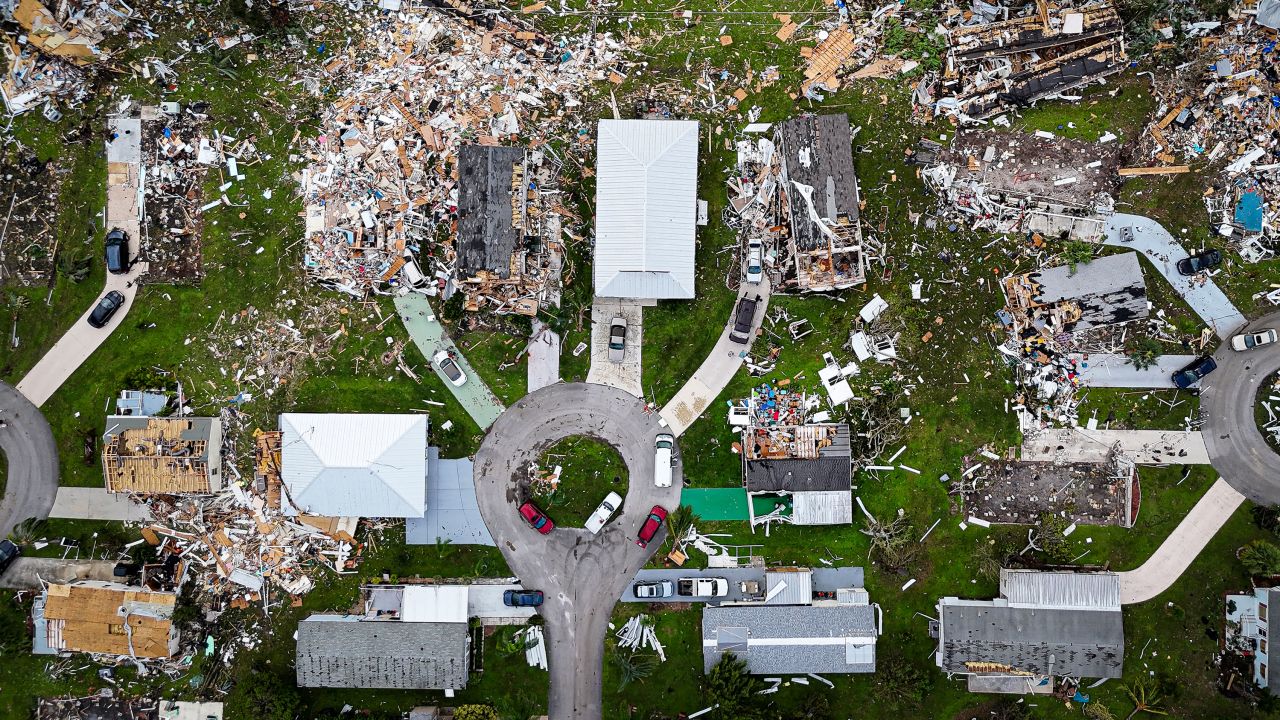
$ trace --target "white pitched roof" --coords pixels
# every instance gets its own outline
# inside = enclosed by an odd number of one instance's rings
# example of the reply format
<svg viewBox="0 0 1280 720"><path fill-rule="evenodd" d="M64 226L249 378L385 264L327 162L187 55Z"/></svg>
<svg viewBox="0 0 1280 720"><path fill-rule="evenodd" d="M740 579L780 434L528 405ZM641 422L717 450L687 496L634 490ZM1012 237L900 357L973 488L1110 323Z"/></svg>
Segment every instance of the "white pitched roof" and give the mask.
<svg viewBox="0 0 1280 720"><path fill-rule="evenodd" d="M694 295L695 236L697 193L698 125L697 121L599 120L597 151L596 242L594 265L596 296L656 299L692 299Z"/></svg>
<svg viewBox="0 0 1280 720"><path fill-rule="evenodd" d="M422 517L425 509L427 438L427 416L408 414L323 414L287 413L280 416L282 439L282 477L294 505L307 512L325 516L402 517Z"/></svg>

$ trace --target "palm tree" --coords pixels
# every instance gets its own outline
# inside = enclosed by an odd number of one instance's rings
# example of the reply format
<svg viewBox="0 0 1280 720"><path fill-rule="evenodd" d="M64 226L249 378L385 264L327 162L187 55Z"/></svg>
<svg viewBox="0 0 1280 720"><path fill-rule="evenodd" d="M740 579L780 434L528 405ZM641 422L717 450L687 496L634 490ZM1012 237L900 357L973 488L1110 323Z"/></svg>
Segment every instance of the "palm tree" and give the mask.
<svg viewBox="0 0 1280 720"><path fill-rule="evenodd" d="M669 513L667 520L672 537L673 545L686 535L689 529L696 524L699 518L690 506L681 504Z"/></svg>
<svg viewBox="0 0 1280 720"><path fill-rule="evenodd" d="M1280 573L1280 548L1269 542L1261 540L1255 540L1242 547L1237 554L1244 567L1254 576L1268 576Z"/></svg>
<svg viewBox="0 0 1280 720"><path fill-rule="evenodd" d="M632 682L645 679L650 676L657 665L656 656L651 654L632 653L625 653L618 651L613 654L613 659L619 671L620 676L618 690L622 690Z"/></svg>
<svg viewBox="0 0 1280 720"><path fill-rule="evenodd" d="M1145 680L1139 679L1130 686L1126 687L1126 692L1135 704L1134 710L1127 716L1126 720L1130 720L1139 713L1146 713L1154 715L1169 715L1160 705L1161 699L1158 688L1149 688Z"/></svg>
<svg viewBox="0 0 1280 720"><path fill-rule="evenodd" d="M20 523L11 530L9 537L16 545L27 545L32 543L37 537L43 533L46 525L46 521L40 518L32 517L25 520Z"/></svg>

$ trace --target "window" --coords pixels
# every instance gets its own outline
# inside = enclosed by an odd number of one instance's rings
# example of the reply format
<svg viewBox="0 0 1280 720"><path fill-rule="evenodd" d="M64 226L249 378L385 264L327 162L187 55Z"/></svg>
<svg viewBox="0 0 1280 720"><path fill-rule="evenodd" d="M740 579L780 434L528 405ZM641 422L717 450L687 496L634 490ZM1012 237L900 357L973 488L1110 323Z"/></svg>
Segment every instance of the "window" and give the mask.
<svg viewBox="0 0 1280 720"><path fill-rule="evenodd" d="M1267 676L1267 667L1265 663L1263 664L1259 664L1259 670L1260 676L1265 680Z"/></svg>
<svg viewBox="0 0 1280 720"><path fill-rule="evenodd" d="M1258 603L1258 621L1263 624L1266 624L1267 612L1268 607L1266 603Z"/></svg>

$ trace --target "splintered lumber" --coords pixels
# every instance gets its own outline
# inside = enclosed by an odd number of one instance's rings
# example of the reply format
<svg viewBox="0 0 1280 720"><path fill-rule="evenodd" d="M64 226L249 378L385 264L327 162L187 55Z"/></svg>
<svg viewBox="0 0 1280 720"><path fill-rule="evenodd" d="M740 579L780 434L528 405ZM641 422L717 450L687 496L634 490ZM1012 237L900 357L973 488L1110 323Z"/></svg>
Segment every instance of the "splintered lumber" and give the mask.
<svg viewBox="0 0 1280 720"><path fill-rule="evenodd" d="M1117 173L1123 177L1139 176L1158 175L1181 174L1190 172L1190 167L1186 165L1179 165L1175 166L1149 167L1142 167L1120 168Z"/></svg>

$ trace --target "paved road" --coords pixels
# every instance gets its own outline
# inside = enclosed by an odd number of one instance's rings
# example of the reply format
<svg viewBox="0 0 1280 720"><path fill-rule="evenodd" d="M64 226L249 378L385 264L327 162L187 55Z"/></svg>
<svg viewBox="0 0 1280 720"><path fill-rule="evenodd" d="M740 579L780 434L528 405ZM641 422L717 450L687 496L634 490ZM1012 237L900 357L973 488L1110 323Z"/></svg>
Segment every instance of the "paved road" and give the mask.
<svg viewBox="0 0 1280 720"><path fill-rule="evenodd" d="M1172 378L1173 373L1185 367L1195 360L1195 355L1162 355L1156 358L1156 363L1147 368L1139 369L1129 362L1129 357L1122 354L1092 353L1087 356L1073 353L1070 357L1080 362L1080 375L1087 386L1098 387L1167 389L1175 388Z"/></svg>
<svg viewBox="0 0 1280 720"><path fill-rule="evenodd" d="M59 482L59 465L56 445L50 427L37 407L10 385L0 382L0 418L6 426L0 429L0 447L7 461L6 489L0 500L0 539L5 538L17 524L31 517L46 518L53 505Z"/></svg>
<svg viewBox="0 0 1280 720"><path fill-rule="evenodd" d="M1202 431L1213 465L1220 475L1236 489L1253 501L1269 504L1280 504L1280 456L1268 446L1255 421L1255 400L1262 381L1272 373L1280 369L1280 343L1244 352L1234 352L1227 342L1213 355L1219 367L1201 381L1201 405L1206 417ZM1275 312L1249 323L1248 329L1280 328L1280 312Z"/></svg>
<svg viewBox="0 0 1280 720"><path fill-rule="evenodd" d="M1146 217L1126 214L1114 214L1106 222L1104 244L1137 250L1143 253L1205 323L1212 327L1219 337L1225 338L1233 334L1246 323L1246 319L1212 280L1202 280L1181 275L1176 268L1177 261L1189 255L1169 232L1158 223ZM1122 227L1134 227L1134 241L1125 243L1121 238Z"/></svg>
<svg viewBox="0 0 1280 720"><path fill-rule="evenodd" d="M731 380L744 361L743 353L750 349L750 344L745 346L728 339L733 326L736 312L736 301L723 331L712 351L693 375L660 412L662 416L677 436L683 433L721 393ZM758 305L753 323L752 340L762 323L767 310L771 289L767 276L759 283L743 283L738 296L759 295L762 300Z"/></svg>
<svg viewBox="0 0 1280 720"><path fill-rule="evenodd" d="M612 609L635 574L660 545L661 533L646 551L635 544L634 535L654 504L673 509L678 503L682 481L677 471L671 488L654 487L654 438L661 430L657 414L646 413L641 400L621 390L603 385L575 383L553 385L532 393L507 409L494 423L474 460L479 509L500 550L524 586L543 590L547 598L540 611L546 620L550 675L549 716L558 720L598 720L602 713L601 689L605 634ZM630 481L623 507L599 535L593 536L584 529L560 527L544 537L526 525L516 512L522 498L517 482L543 449L563 437L586 434L606 440L618 450L628 469Z"/></svg>
<svg viewBox="0 0 1280 720"><path fill-rule="evenodd" d="M444 385L479 426L483 430L489 428L503 411L503 406L459 350L435 315L427 296L412 291L406 295L395 297L394 303L401 320L413 341ZM454 350L455 360L466 376L466 382L460 387L454 386L432 361L432 357L441 350Z"/></svg>
<svg viewBox="0 0 1280 720"><path fill-rule="evenodd" d="M1121 604L1136 604L1155 598L1175 582L1245 499L1245 498L1220 477L1150 558L1135 570L1119 573Z"/></svg>
<svg viewBox="0 0 1280 720"><path fill-rule="evenodd" d="M17 389L37 406L41 406L78 369L124 320L133 303L138 287L138 280L147 270L147 262L135 262L127 274L107 274L104 290L37 364L17 385ZM140 178L142 171L139 142L141 124L137 118L112 118L109 129L118 134L118 139L107 145L108 177L107 229L122 228L129 234L130 258L140 258L140 235L142 207ZM119 291L125 298L124 304L104 328L93 328L87 322L87 318L102 297L111 290Z"/></svg>

